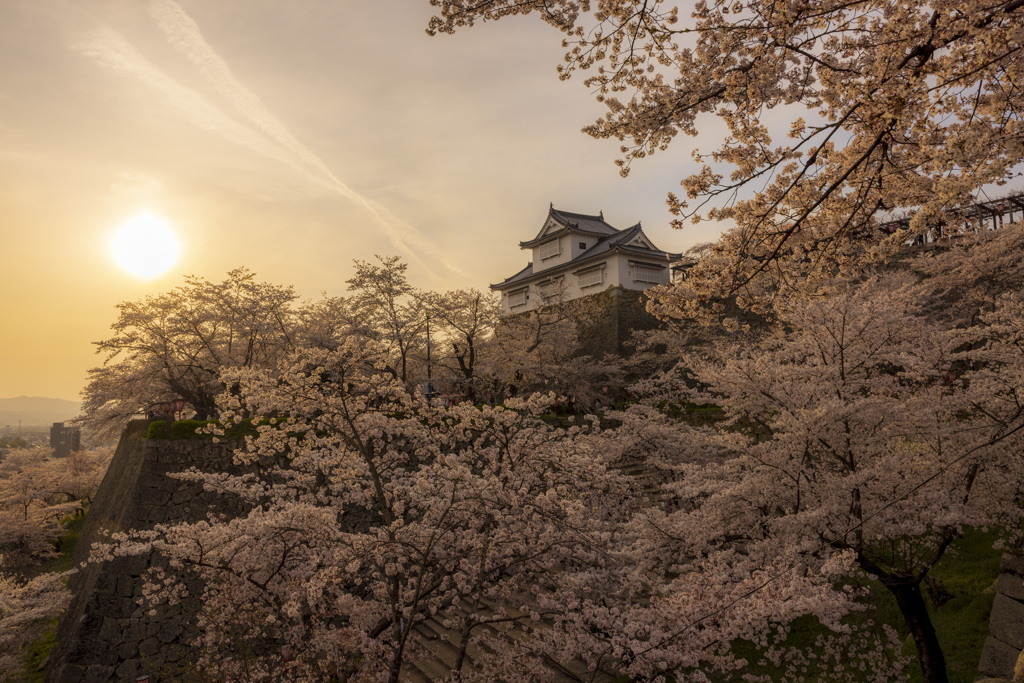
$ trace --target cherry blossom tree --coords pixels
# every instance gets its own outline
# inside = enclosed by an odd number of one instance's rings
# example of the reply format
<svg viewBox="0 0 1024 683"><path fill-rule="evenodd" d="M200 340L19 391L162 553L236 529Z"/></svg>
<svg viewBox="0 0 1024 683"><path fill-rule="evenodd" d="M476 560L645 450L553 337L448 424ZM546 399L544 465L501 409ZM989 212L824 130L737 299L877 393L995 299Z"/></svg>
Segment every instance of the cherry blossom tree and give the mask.
<svg viewBox="0 0 1024 683"><path fill-rule="evenodd" d="M438 358L439 365L446 370L448 375L455 378L454 384L470 402L475 402L478 392L477 366L481 348L494 332L500 318L500 300L497 296L470 289L450 291L442 294L429 292L420 295L430 322L438 327L442 339L442 352Z"/></svg>
<svg viewBox="0 0 1024 683"><path fill-rule="evenodd" d="M1024 222L1018 222L994 231L982 230L975 233L965 233L944 241L939 249L927 251L907 260L907 265L927 277L935 290L933 297L935 304L932 313L954 325L965 326L977 324L981 316L994 311L1005 294L1024 290L1024 265L1021 260L1024 249Z"/></svg>
<svg viewBox="0 0 1024 683"><path fill-rule="evenodd" d="M49 448L12 449L0 463L0 571L21 571L34 567L56 555L63 526L69 515L81 511L83 504L89 501L97 489L112 456L112 448L104 447L74 452L66 458L52 458Z"/></svg>
<svg viewBox="0 0 1024 683"><path fill-rule="evenodd" d="M25 648L41 636L46 624L60 615L69 602L70 594L65 585L66 575L52 572L43 574L27 581L5 573L0 573L0 680L5 683L25 680L21 675L24 669Z"/></svg>
<svg viewBox="0 0 1024 683"><path fill-rule="evenodd" d="M713 274L728 266L721 243L703 243L688 249L677 266L683 277L667 285L651 288L644 292L647 311L662 322L657 329L634 332L632 342L637 353L626 361L626 370L634 379L630 389L640 397L658 395L673 402L681 400L679 389L694 381L687 365L696 348L711 348L720 344L730 345L735 330L741 327L764 329L772 297L764 296L755 301L745 300L741 297L725 296L714 280Z"/></svg>
<svg viewBox="0 0 1024 683"><path fill-rule="evenodd" d="M193 276L186 277L185 284L169 292L118 305L119 316L112 326L114 336L96 343L99 352L108 354L103 366L92 369L84 392L83 413L87 424L101 428L115 428L153 403L184 398L201 420L214 415L216 395L225 389L218 376L225 367L271 366L293 347L291 303L296 297L291 288L257 281L254 274L244 268L231 271L223 282L215 283Z"/></svg>
<svg viewBox="0 0 1024 683"><path fill-rule="evenodd" d="M586 300L562 301L557 293L551 302L543 308L503 319L495 329L495 334L482 349L478 375L486 386L492 401L500 402L505 396L524 396L536 392L551 392L583 408L590 407L603 396L602 387L619 388L622 384L621 359L612 355L599 359L584 353L580 341L580 330L590 325L598 310L595 302Z"/></svg>
<svg viewBox="0 0 1024 683"><path fill-rule="evenodd" d="M1018 454L1022 426L1020 352L1014 343L1019 325L1016 294L1005 294L981 327L955 329L927 315L930 290L910 274L820 284L799 297L793 295L774 301L775 325L766 333L736 331L736 343L704 348L689 364L699 386L687 392L689 400L721 406L726 420L712 427L680 427L679 440L690 445L691 463L678 466L679 475L668 489L679 508L667 515L651 512L637 519L655 533L637 534L640 543L651 543L651 561L665 563L667 558L694 557L690 570L725 561L741 573L768 569L763 587L794 574L813 575L829 564L832 572L867 575L879 581L895 598L916 645L925 681L947 681L943 653L927 613L919 586L965 525L1017 527L1023 472Z"/></svg>
<svg viewBox="0 0 1024 683"><path fill-rule="evenodd" d="M877 214L919 206L908 234L896 234L889 249L924 230L945 209L969 203L973 191L987 183L1002 183L1023 160L1024 53L1019 28L1024 18L1021 0L908 2L901 0L807 3L800 0L712 0L694 4L688 18L672 3L624 0L593 3L582 0L431 0L438 14L430 20L427 33L450 33L478 22L531 13L564 33L565 63L558 67L563 79L584 71L585 84L607 108L605 116L583 130L591 136L622 141L619 167L627 174L633 161L666 149L678 134L704 135L713 115L728 129L715 148L692 153L699 169L682 181L686 199L669 194L668 203L680 227L686 219L734 221L738 229L728 244L728 268L711 274L721 289L734 292L766 272L783 279L788 255L806 256L815 269L827 271L850 260L849 243L874 234Z"/></svg>
<svg viewBox="0 0 1024 683"><path fill-rule="evenodd" d="M236 461L251 468L247 474L189 472L177 475L241 500L251 511L234 518L219 516L123 536L104 555L159 552L167 564L151 576L147 589L153 601L174 600L203 584L198 666L210 677L279 680L284 677L399 681L433 652L422 625L436 616L458 655L448 665L455 681L548 680L567 670L579 680L599 680L614 672L657 681L668 672L699 681L708 667L728 671L743 666L719 646L738 637L754 637L813 608L832 624L842 611L834 598L835 561L812 575L792 573L751 600L741 600L772 573L767 565L745 573L721 558L694 558L701 570L670 581L665 561L632 514L642 504L633 479L620 471L614 439L585 426L557 430L536 417L554 398L539 396L494 407L428 406L387 370L388 350L353 336L335 351L303 350L280 376L255 369L234 371L225 378L241 390L222 399L224 422L255 414L258 433L236 451ZM740 608L708 614L729 602L741 602Z"/></svg>
<svg viewBox="0 0 1024 683"><path fill-rule="evenodd" d="M321 299L305 302L301 305L296 313L295 334L296 346L306 348L321 348L331 350L337 349L346 337L355 333L359 326L352 302L343 297L329 297L325 294Z"/></svg>
<svg viewBox="0 0 1024 683"><path fill-rule="evenodd" d="M347 281L352 294L350 302L361 323L354 332L385 344L388 350L387 370L403 382L411 380L409 365L416 351L425 347L425 319L423 306L406 277L408 266L397 256L386 257L376 256L379 265L355 259L355 275Z"/></svg>
<svg viewBox="0 0 1024 683"><path fill-rule="evenodd" d="M740 637L767 644L767 633L808 612L840 630L839 617L855 606L856 591L835 588L857 562L882 548L886 523L898 518L900 533L925 537L991 516L985 506L933 496L956 508L914 528L909 502L891 513L876 507L892 493L913 495L914 476L933 474L935 443L896 432L875 441L907 459L888 458L879 482L867 442L857 445L857 466L842 486L843 469L822 450L815 461L789 463L784 445L798 442L801 423L810 447L837 431L826 416L795 418L774 406L759 415L773 435L745 433L746 416L758 416L755 398L736 399L731 430L700 430L670 421L659 413L627 413L622 430L608 434L589 427L556 430L535 416L554 399L544 395L495 407L429 407L387 370L388 350L354 335L335 350L313 349L296 354L281 374L255 368L230 371L223 379L240 390L221 396L224 425L254 416L258 431L235 452L244 474L190 472L177 475L239 499L250 512L123 535L105 555L159 552L167 562L151 576L147 590L155 603L202 589L197 665L211 678L399 680L432 653L423 622L440 618L458 654L451 675L460 680L545 680L566 669L582 681L622 672L636 678L704 681L709 670L735 671L747 665L728 650L728 643ZM870 345L874 332L851 336L849 399L866 401L857 388L880 387L884 397L907 398L919 384L931 389L929 372L888 347L877 355L876 375L856 360L856 344ZM648 486L622 467L655 452L679 509L648 508ZM731 366L725 354L705 371L708 396L723 397L727 381L770 379L769 364ZM878 644L838 639L859 652L877 680L896 680ZM812 372L790 381L810 412ZM823 310L839 310L840 291L817 315L807 312L808 330L822 330ZM778 361L803 367L806 359L779 340ZM851 513L851 482L862 491L860 513ZM831 681L849 678L838 659ZM901 290L880 309L893 310L905 293ZM793 305L791 328L800 329L800 307ZM978 485L992 486L981 469L973 476ZM918 332L916 326L892 342L897 345ZM923 396L901 416L929 404ZM963 487L959 469L948 480ZM953 519L961 507L974 515ZM875 320L865 313L850 322Z"/></svg>
<svg viewBox="0 0 1024 683"><path fill-rule="evenodd" d="M59 468L59 483L57 492L66 496L71 500L77 500L89 504L99 488L114 453L114 446L106 445L71 452L65 459L54 459L53 465Z"/></svg>
<svg viewBox="0 0 1024 683"><path fill-rule="evenodd" d="M63 463L50 455L48 448L14 449L0 463L0 554L3 558L0 568L6 571L21 570L35 565L56 555L56 543L60 530L59 520L79 508L80 503L60 494Z"/></svg>
<svg viewBox="0 0 1024 683"><path fill-rule="evenodd" d="M555 608L554 588L541 600L536 589L558 583L610 587L597 579L608 559L609 526L617 516L614 493L624 491L621 475L608 471L600 455L588 448L587 428L554 429L535 416L554 400L549 396L511 402L505 407L429 407L388 371L389 348L353 336L335 351L306 350L279 376L255 369L231 371L224 380L239 385L240 394L223 396L222 420L227 424L244 415L256 415L259 433L235 453L238 463L259 464L259 476L191 473L180 475L242 499L252 512L234 519L217 518L142 532L109 553L161 551L169 559L169 570L153 577L153 595L171 598L190 584L185 577L198 573L205 579L204 612L198 617L203 670L255 680L278 680L286 670L301 676L337 676L347 680L399 680L411 662L428 655L416 627L434 614L442 614L459 650L453 674L465 680L493 680L496 670L528 673L545 669L555 641L530 635L547 620L561 619L549 627L563 643L581 642L585 618ZM587 641L606 641L607 636L589 636ZM486 652L477 644L486 637Z"/></svg>
<svg viewBox="0 0 1024 683"><path fill-rule="evenodd" d="M48 448L23 448L10 451L0 463L0 681L21 681L27 646L39 640L48 624L64 610L70 597L66 585L67 573L39 571L56 556L65 524L96 491L112 454L110 447L74 452L66 458L53 458Z"/></svg>

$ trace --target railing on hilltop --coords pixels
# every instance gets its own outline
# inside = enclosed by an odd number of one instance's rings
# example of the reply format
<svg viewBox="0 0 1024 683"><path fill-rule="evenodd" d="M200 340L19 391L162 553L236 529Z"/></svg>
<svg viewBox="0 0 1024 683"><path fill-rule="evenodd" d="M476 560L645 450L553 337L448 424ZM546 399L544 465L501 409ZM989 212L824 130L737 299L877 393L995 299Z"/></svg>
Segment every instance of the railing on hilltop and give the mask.
<svg viewBox="0 0 1024 683"><path fill-rule="evenodd" d="M981 201L965 206L947 209L945 217L936 224L930 225L913 240L912 244L928 244L944 237L985 229L994 230L1014 222L1015 216L1024 220L1024 192L1016 192L1002 197ZM882 231L892 234L901 229L908 229L913 213L878 222Z"/></svg>

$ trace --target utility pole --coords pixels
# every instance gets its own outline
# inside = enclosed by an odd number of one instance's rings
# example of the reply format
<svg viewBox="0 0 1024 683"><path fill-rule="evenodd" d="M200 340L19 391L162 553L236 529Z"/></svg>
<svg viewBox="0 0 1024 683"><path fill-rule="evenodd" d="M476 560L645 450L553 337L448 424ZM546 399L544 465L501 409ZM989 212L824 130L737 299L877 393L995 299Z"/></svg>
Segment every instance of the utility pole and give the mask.
<svg viewBox="0 0 1024 683"><path fill-rule="evenodd" d="M431 406L433 390L432 383L431 345L430 324L430 316L427 312L426 319L427 353L427 399L428 407Z"/></svg>

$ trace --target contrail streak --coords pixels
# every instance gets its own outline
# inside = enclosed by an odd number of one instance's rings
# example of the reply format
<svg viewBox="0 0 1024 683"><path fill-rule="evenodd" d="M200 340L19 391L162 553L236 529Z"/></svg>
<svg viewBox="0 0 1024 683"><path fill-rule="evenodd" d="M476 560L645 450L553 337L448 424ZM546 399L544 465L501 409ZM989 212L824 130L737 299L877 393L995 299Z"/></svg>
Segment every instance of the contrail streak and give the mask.
<svg viewBox="0 0 1024 683"><path fill-rule="evenodd" d="M292 135L288 128L268 110L259 97L238 80L227 63L206 40L196 22L174 0L153 0L150 4L152 14L174 48L197 68L206 81L243 117L295 157L319 183L363 207L384 229L393 245L422 264L417 254L406 242L413 242L419 252L426 251L436 258L448 269L457 272L462 271L447 262L415 228L386 214L386 210L355 191L337 177L318 156Z"/></svg>
<svg viewBox="0 0 1024 683"><path fill-rule="evenodd" d="M198 127L205 129L258 153L301 170L287 151L257 132L239 124L201 94L194 90L178 83L148 61L122 36L114 30L105 27L96 30L88 37L72 47L115 73L143 81L158 92L169 106L175 109Z"/></svg>
<svg viewBox="0 0 1024 683"><path fill-rule="evenodd" d="M463 272L446 260L416 229L397 218L380 205L355 191L335 176L321 159L294 137L254 94L238 81L227 64L206 42L194 21L175 3L169 0L157 0L151 4L153 15L175 49L198 69L204 78L252 127L235 119L201 93L176 81L147 59L121 34L108 27L99 28L71 47L114 73L140 81L157 91L166 103L194 125L259 154L289 167L310 184L343 197L364 209L396 249L436 279L436 274L421 259L420 254L429 254L451 272Z"/></svg>

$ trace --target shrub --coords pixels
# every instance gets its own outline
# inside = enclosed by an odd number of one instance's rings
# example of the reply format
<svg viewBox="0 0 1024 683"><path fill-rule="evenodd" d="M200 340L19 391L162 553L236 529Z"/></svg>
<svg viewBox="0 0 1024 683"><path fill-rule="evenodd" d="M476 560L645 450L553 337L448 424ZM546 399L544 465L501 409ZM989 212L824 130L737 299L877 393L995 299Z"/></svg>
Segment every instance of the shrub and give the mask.
<svg viewBox="0 0 1024 683"><path fill-rule="evenodd" d="M171 427L169 439L209 439L210 435L203 433L197 431L207 425L216 422L213 420L181 420L173 423Z"/></svg>
<svg viewBox="0 0 1024 683"><path fill-rule="evenodd" d="M161 420L152 422L149 425L146 436L147 439L161 439L166 438L166 422Z"/></svg>

